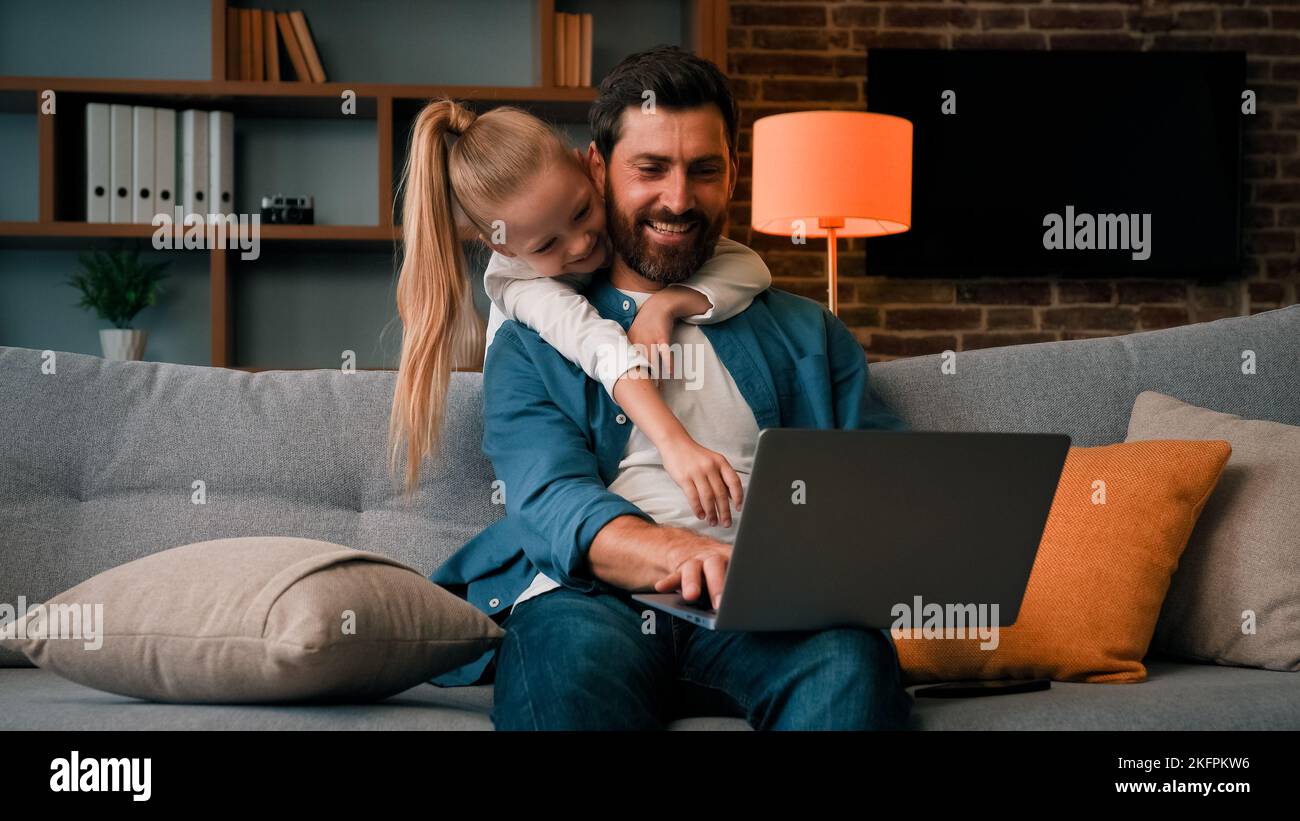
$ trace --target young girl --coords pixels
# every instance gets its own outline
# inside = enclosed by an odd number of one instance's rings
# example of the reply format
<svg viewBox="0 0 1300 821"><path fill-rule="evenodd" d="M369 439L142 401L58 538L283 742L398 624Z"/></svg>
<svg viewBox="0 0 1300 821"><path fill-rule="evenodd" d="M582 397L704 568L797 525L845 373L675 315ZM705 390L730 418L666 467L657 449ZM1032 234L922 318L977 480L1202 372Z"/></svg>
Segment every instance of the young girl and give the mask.
<svg viewBox="0 0 1300 821"><path fill-rule="evenodd" d="M482 360L483 328L474 310L459 245L466 225L495 251L485 276L485 288L500 312L533 328L547 342L597 380L662 454L665 468L684 493L698 518L730 526L730 502L739 509L743 499L742 482L723 456L696 443L664 403L649 376L658 372L642 351L667 344L674 321L720 322L747 308L754 295L769 287L771 276L759 256L739 243L720 239L713 257L683 286L669 286L645 302L626 335L617 321L603 319L576 289L613 258L604 223L604 202L577 157L550 126L518 108L500 107L479 116L450 100L429 103L416 118L402 184L404 256L396 296L404 333L390 427L390 468L395 474L401 436L407 438L406 494L414 492L423 456L436 450L451 369ZM499 215L508 210L515 218L503 221Z"/></svg>

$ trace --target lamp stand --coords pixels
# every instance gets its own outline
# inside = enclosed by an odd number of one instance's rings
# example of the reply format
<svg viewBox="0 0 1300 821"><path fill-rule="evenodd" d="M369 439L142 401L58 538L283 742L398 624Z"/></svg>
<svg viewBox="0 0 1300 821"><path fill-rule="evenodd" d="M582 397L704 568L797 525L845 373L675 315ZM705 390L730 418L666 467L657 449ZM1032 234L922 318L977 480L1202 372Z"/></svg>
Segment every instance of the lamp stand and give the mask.
<svg viewBox="0 0 1300 821"><path fill-rule="evenodd" d="M844 220L840 218L834 218L820 217L818 221L818 227L827 230L827 269L828 291L828 307L833 315L838 316L837 246L837 239L836 228L844 228Z"/></svg>

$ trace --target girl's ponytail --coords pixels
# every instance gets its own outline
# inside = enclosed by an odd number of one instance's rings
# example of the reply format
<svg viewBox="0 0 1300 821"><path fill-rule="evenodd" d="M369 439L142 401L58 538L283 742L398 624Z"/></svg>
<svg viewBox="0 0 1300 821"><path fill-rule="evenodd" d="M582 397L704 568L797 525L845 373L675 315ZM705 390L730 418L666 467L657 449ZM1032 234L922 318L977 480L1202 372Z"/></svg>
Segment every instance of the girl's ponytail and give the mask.
<svg viewBox="0 0 1300 821"><path fill-rule="evenodd" d="M485 326L474 309L462 254L460 228L470 229L484 237L492 235L493 209L518 193L554 162L575 162L561 135L547 124L521 109L502 105L480 116L450 100L442 100L426 104L414 122L402 182L404 254L396 294L404 334L389 426L389 471L396 479L402 436L406 436L404 490L408 501L418 485L419 470L425 455L437 452L452 368L478 368L483 361ZM458 225L458 215L469 224ZM457 139L449 147L448 135Z"/></svg>
<svg viewBox="0 0 1300 821"><path fill-rule="evenodd" d="M460 137L475 124L476 114L450 100L429 103L419 114L413 126L402 182L402 229L404 253L397 286L397 308L404 330L389 427L389 471L396 478L403 433L406 440L406 465L402 490L408 499L418 484L420 464L426 454L437 453L451 372L456 367L479 367L483 360L484 326L474 309L456 222L456 201L451 181L447 136Z"/></svg>

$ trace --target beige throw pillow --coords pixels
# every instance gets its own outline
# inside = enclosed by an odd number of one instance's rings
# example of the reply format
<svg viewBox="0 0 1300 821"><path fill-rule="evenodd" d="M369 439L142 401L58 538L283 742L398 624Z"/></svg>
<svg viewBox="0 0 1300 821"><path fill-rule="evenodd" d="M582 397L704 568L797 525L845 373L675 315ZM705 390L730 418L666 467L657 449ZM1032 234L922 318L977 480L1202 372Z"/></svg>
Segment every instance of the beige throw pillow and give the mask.
<svg viewBox="0 0 1300 821"><path fill-rule="evenodd" d="M1163 604L1150 649L1168 654L1223 664L1286 671L1300 671L1300 428L1271 421L1245 420L1239 416L1200 408L1149 390L1135 398L1126 441L1173 439L1227 440L1231 445L1231 457L1190 538Z"/></svg>
<svg viewBox="0 0 1300 821"><path fill-rule="evenodd" d="M5 626L0 644L25 653L33 663L89 687L152 701L212 703L368 701L385 698L474 660L496 645L505 634L488 616L410 567L380 555L307 538L270 536L219 539L172 548L108 570L64 592Z"/></svg>

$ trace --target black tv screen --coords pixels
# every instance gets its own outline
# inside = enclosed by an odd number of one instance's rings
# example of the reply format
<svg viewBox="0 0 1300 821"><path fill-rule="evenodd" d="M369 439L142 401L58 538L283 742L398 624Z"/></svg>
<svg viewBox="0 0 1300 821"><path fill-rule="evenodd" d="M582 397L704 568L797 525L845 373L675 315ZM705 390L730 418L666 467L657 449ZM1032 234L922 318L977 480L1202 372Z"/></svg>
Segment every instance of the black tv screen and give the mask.
<svg viewBox="0 0 1300 821"><path fill-rule="evenodd" d="M1213 280L1240 274L1242 125L1246 62L1244 52L1141 52L870 49L868 53L867 110L904 117L914 124L912 216L911 231L867 240L867 269L872 276L966 276L1171 277Z"/></svg>

